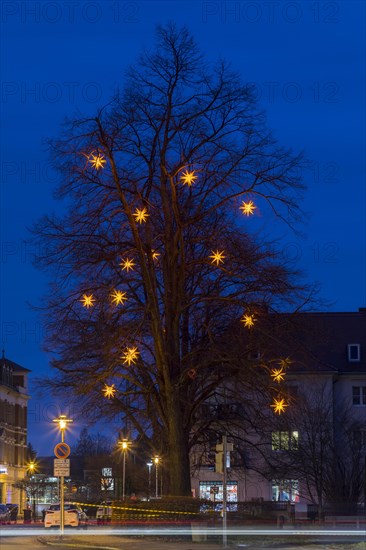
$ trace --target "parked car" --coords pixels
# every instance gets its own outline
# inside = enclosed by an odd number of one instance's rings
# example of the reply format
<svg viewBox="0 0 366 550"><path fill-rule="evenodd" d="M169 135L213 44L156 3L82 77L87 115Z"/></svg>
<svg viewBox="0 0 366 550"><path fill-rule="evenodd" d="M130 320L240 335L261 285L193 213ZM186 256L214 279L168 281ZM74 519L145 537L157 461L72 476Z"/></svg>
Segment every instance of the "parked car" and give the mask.
<svg viewBox="0 0 366 550"><path fill-rule="evenodd" d="M70 503L64 503L64 526L76 527L80 527L82 525L86 526L88 522L88 517L85 513L80 506ZM60 525L60 504L53 504L45 511L44 518L44 528L59 527Z"/></svg>
<svg viewBox="0 0 366 550"><path fill-rule="evenodd" d="M18 506L17 504L7 503L6 505L10 512L10 520L15 522L17 521L18 511Z"/></svg>
<svg viewBox="0 0 366 550"><path fill-rule="evenodd" d="M4 524L6 523L10 523L11 517L11 513L8 507L4 504L0 504L0 523Z"/></svg>
<svg viewBox="0 0 366 550"><path fill-rule="evenodd" d="M102 502L100 506L97 509L96 515L97 523L108 522L110 522L112 518L112 502L110 501L105 501L107 502Z"/></svg>

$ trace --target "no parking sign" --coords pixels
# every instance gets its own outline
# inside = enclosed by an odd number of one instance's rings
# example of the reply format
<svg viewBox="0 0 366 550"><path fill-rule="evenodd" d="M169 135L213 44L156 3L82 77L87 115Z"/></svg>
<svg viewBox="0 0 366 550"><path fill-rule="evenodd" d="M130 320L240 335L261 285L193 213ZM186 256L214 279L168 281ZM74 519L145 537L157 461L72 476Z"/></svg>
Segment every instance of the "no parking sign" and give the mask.
<svg viewBox="0 0 366 550"><path fill-rule="evenodd" d="M70 454L70 449L69 445L64 442L60 442L55 446L54 451L55 456L59 459L66 459Z"/></svg>

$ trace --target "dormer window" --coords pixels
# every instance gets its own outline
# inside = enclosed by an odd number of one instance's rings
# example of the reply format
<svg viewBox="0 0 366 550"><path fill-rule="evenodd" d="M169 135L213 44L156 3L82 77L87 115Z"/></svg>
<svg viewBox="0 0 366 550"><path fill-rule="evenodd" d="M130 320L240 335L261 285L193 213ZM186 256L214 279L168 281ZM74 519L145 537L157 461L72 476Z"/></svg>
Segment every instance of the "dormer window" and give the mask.
<svg viewBox="0 0 366 550"><path fill-rule="evenodd" d="M360 344L352 343L354 344L348 344L348 361L351 362L359 362L361 353L360 352Z"/></svg>

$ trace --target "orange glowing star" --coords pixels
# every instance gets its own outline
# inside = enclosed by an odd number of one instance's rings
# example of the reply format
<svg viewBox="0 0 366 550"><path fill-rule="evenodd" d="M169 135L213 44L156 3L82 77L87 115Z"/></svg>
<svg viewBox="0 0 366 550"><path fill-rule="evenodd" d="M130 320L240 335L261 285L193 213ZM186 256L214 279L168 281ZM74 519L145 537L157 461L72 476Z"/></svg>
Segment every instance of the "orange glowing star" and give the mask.
<svg viewBox="0 0 366 550"><path fill-rule="evenodd" d="M132 259L128 259L128 258L124 260L120 263L120 265L122 268L122 270L126 270L127 272L134 269L135 263Z"/></svg>
<svg viewBox="0 0 366 550"><path fill-rule="evenodd" d="M285 402L284 398L277 398L279 399L274 398L274 401L272 405L271 403L271 407L274 409L274 413L280 414L285 411L285 408L289 405Z"/></svg>
<svg viewBox="0 0 366 550"><path fill-rule="evenodd" d="M160 255L160 253L156 252L157 251L152 250L152 259L154 260L158 259L158 258Z"/></svg>
<svg viewBox="0 0 366 550"><path fill-rule="evenodd" d="M123 361L123 363L128 365L129 366L135 363L139 354L139 353L136 347L127 347L122 357Z"/></svg>
<svg viewBox="0 0 366 550"><path fill-rule="evenodd" d="M119 290L114 290L112 294L111 295L112 302L115 306L116 305L122 304L127 300L126 293Z"/></svg>
<svg viewBox="0 0 366 550"><path fill-rule="evenodd" d="M144 209L136 209L135 213L132 215L134 216L137 223L141 223L146 222L147 218L149 215L146 208L142 208Z"/></svg>
<svg viewBox="0 0 366 550"><path fill-rule="evenodd" d="M110 399L114 397L116 392L115 384L109 385L105 384L102 390L104 396Z"/></svg>
<svg viewBox="0 0 366 550"><path fill-rule="evenodd" d="M215 253L215 251L212 251L213 254L209 257L212 258L211 264L212 263L213 265L215 262L218 267L220 263L224 263L224 257L225 259L224 251L221 251L221 253L218 249Z"/></svg>
<svg viewBox="0 0 366 550"><path fill-rule="evenodd" d="M284 373L282 368L277 369L273 368L271 372L271 376L273 379L273 381L280 383L283 379L284 381Z"/></svg>
<svg viewBox="0 0 366 550"><path fill-rule="evenodd" d="M257 208L253 202L251 200L247 202L243 201L241 206L240 207L244 215L249 216L253 214L254 214L254 210Z"/></svg>
<svg viewBox="0 0 366 550"><path fill-rule="evenodd" d="M241 320L242 323L243 321L244 326L248 328L252 328L254 325L256 320L253 314L244 314Z"/></svg>
<svg viewBox="0 0 366 550"><path fill-rule="evenodd" d="M87 294L83 294L82 298L80 300L83 306L87 308L88 309L92 307L93 307L95 300L92 294L88 295Z"/></svg>
<svg viewBox="0 0 366 550"><path fill-rule="evenodd" d="M291 359L288 357L283 359L282 358L279 362L279 367L280 365L281 369L285 369L289 367L292 363Z"/></svg>
<svg viewBox="0 0 366 550"><path fill-rule="evenodd" d="M196 176L194 171L189 172L187 169L181 176L180 179L183 184L190 186L194 183L198 176Z"/></svg>
<svg viewBox="0 0 366 550"><path fill-rule="evenodd" d="M97 170L98 170L105 167L104 166L106 163L104 156L98 153L97 155L91 154L89 161L93 168Z"/></svg>

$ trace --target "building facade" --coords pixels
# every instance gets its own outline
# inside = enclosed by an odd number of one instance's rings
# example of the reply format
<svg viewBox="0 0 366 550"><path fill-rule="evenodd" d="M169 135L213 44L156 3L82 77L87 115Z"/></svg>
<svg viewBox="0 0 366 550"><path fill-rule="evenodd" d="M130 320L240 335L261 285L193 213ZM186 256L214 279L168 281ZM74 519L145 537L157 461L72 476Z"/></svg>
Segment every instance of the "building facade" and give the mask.
<svg viewBox="0 0 366 550"><path fill-rule="evenodd" d="M291 357L291 363L286 373L286 389L283 394L289 406L281 415L275 415L268 406L268 414L258 426L253 418L251 433L247 428L241 439L244 449L239 460L235 448L228 462L228 479L227 498L228 502L282 501L292 503L298 512L307 510L314 505L324 507L336 504L345 509L365 504L366 498L366 308L360 308L358 312L340 313L304 313L297 316L290 330L286 324L286 336L273 341L273 356ZM222 500L222 474L215 472L215 446L211 446L211 451L199 468L195 467L195 452L192 456L192 487L194 496L218 501ZM239 403L226 403L225 407L237 408ZM228 433L233 433L228 420ZM258 359L263 354L259 346ZM272 326L271 335L276 332ZM197 463L202 461L202 454Z"/></svg>
<svg viewBox="0 0 366 550"><path fill-rule="evenodd" d="M29 398L28 391L28 382L27 378L29 370L4 357L4 351L0 363L0 502L17 504L20 510L25 506L23 491L15 486L25 477L26 473L27 429L27 403Z"/></svg>

